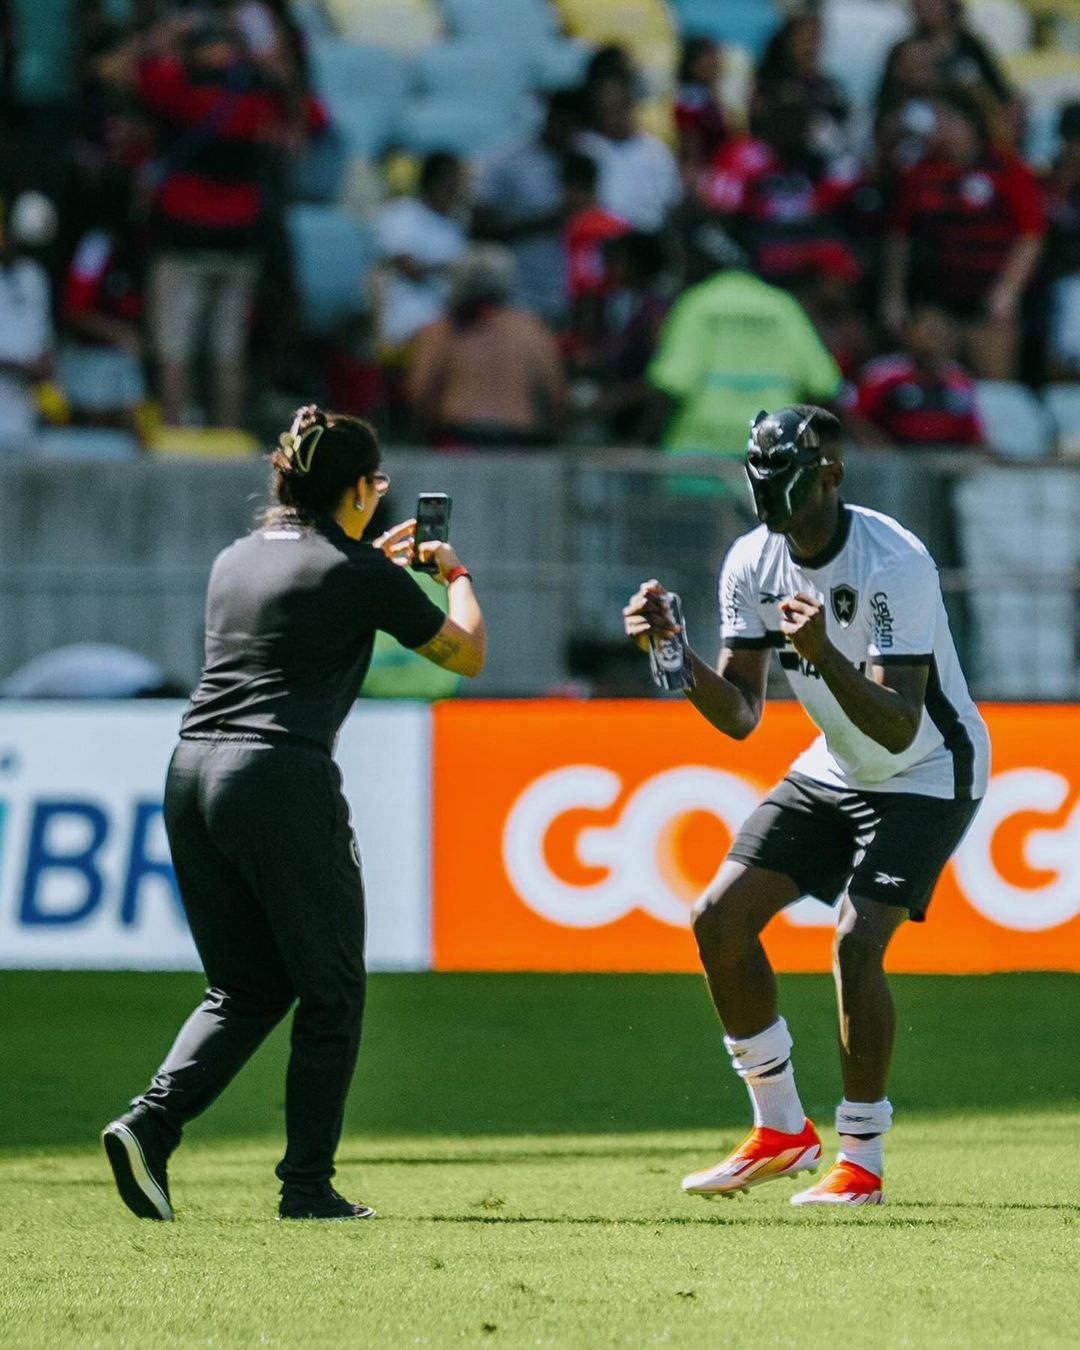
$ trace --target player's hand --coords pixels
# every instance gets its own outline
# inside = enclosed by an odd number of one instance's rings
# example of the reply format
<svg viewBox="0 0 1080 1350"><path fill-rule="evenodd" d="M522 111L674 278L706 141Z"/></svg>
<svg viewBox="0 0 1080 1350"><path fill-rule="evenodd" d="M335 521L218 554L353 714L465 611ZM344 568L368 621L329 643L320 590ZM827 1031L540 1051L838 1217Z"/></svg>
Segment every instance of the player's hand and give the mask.
<svg viewBox="0 0 1080 1350"><path fill-rule="evenodd" d="M779 607L781 614L780 629L797 653L813 666L820 666L830 644L827 636L824 609L821 603L801 592L782 601Z"/></svg>
<svg viewBox="0 0 1080 1350"><path fill-rule="evenodd" d="M650 635L655 634L664 638L674 636L679 630L672 620L671 613L662 598L666 588L654 578L641 585L623 611L625 633L643 651L648 651Z"/></svg>
<svg viewBox="0 0 1080 1350"><path fill-rule="evenodd" d="M432 578L442 585L448 585L448 574L455 568L461 566L461 562L452 545L444 541L426 541L419 546L420 560L425 563L434 562L437 569Z"/></svg>
<svg viewBox="0 0 1080 1350"><path fill-rule="evenodd" d="M412 518L393 527L374 540L372 546L382 551L389 560L400 566L407 566L412 559L415 540L416 520Z"/></svg>

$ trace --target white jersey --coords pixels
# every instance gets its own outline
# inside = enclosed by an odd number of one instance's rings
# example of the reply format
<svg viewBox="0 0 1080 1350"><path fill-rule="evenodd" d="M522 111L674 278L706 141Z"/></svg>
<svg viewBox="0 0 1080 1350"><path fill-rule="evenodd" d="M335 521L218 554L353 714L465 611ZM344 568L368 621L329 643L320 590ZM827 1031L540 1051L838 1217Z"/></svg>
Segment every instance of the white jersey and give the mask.
<svg viewBox="0 0 1080 1350"><path fill-rule="evenodd" d="M824 552L809 560L795 561L784 536L761 527L735 541L725 561L720 586L723 644L728 647L776 647L793 691L822 734L794 763L793 770L830 787L873 791L906 792L946 799L971 800L985 795L989 769L989 739L986 727L969 693L950 632L936 567L923 543L890 517L864 508L842 505L838 535ZM909 749L894 755L855 727L815 668L798 656L781 634L779 602L801 590L824 605L828 638L860 671L872 664L928 664L925 704L918 732Z"/></svg>

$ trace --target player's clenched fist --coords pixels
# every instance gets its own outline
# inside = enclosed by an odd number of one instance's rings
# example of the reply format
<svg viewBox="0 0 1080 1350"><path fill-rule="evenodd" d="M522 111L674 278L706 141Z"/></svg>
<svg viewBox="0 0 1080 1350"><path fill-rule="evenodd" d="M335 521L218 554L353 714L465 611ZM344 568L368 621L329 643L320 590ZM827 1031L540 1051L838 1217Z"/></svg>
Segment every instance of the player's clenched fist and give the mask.
<svg viewBox="0 0 1080 1350"><path fill-rule="evenodd" d="M678 631L664 600L665 588L655 578L643 583L623 611L625 633L643 650L648 649L650 633L663 637L669 637Z"/></svg>
<svg viewBox="0 0 1080 1350"><path fill-rule="evenodd" d="M820 603L804 593L800 592L780 603L779 607L781 615L780 629L798 654L812 665L819 666L828 646L824 609Z"/></svg>

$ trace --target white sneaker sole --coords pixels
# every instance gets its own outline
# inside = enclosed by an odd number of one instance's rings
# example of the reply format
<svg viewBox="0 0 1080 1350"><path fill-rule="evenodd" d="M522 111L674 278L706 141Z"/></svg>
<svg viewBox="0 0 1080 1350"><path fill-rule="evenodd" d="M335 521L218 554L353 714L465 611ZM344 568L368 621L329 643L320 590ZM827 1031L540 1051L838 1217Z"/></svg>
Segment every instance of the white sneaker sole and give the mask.
<svg viewBox="0 0 1080 1350"><path fill-rule="evenodd" d="M112 1169L118 1190L124 1202L138 1217L172 1221L174 1213L166 1195L149 1170L140 1144L134 1133L122 1122L114 1121L103 1129L101 1140Z"/></svg>
<svg viewBox="0 0 1080 1350"><path fill-rule="evenodd" d="M696 1179L703 1174L693 1174L683 1180L682 1187L684 1193L705 1198L728 1197L742 1193L757 1185L817 1170L821 1162L821 1146L815 1145L802 1150L796 1150L791 1162L781 1170L760 1175L761 1171L776 1159L763 1159L749 1169L734 1176L719 1179L714 1183ZM696 1184L688 1185L693 1180Z"/></svg>
<svg viewBox="0 0 1080 1350"><path fill-rule="evenodd" d="M848 1192L827 1196L814 1195L812 1189L793 1196L790 1203L796 1207L811 1206L854 1207L866 1205L884 1205L885 1197L881 1190L860 1193Z"/></svg>

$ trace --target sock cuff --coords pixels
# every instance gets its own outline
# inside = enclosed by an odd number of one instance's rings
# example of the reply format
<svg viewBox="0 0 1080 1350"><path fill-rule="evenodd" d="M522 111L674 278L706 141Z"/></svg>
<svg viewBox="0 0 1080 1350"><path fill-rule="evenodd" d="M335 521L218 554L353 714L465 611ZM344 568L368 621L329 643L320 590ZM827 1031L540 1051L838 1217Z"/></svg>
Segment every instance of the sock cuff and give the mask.
<svg viewBox="0 0 1080 1350"><path fill-rule="evenodd" d="M793 1042L784 1018L780 1016L774 1024L756 1035L746 1038L734 1038L725 1036L724 1043L737 1074L746 1080L758 1079L779 1069L789 1060Z"/></svg>
<svg viewBox="0 0 1080 1350"><path fill-rule="evenodd" d="M836 1130L841 1135L880 1135L891 1129L893 1112L891 1102L886 1098L874 1103L851 1102L845 1098L837 1108L836 1119Z"/></svg>

